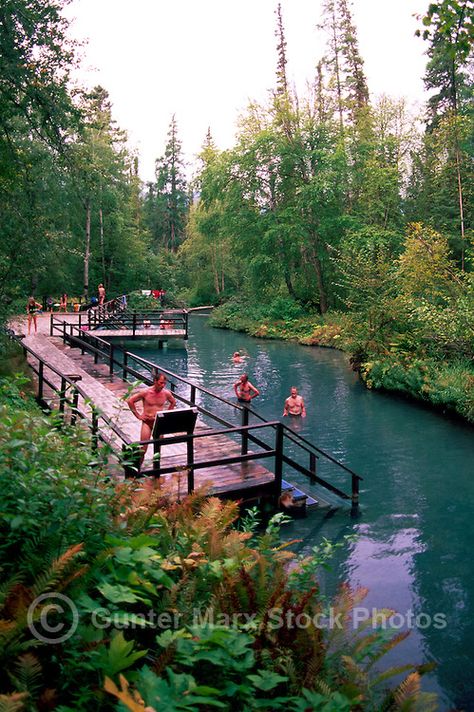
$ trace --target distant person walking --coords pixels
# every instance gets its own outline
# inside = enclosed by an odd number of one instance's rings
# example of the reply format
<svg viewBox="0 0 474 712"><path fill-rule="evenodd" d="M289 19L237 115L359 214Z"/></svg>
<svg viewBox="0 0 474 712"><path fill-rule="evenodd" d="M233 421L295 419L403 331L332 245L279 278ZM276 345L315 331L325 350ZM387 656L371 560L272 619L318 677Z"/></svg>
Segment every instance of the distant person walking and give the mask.
<svg viewBox="0 0 474 712"><path fill-rule="evenodd" d="M98 285L98 302L99 306L104 305L106 293L104 285L102 283Z"/></svg>
<svg viewBox="0 0 474 712"><path fill-rule="evenodd" d="M236 395L239 402L248 403L254 398L261 394L255 386L249 382L247 374L243 374L240 378L234 385L234 391Z"/></svg>
<svg viewBox="0 0 474 712"><path fill-rule="evenodd" d="M37 302L33 296L30 296L27 302L26 309L28 320L28 335L30 335L31 328L31 324L33 321L35 334L37 331L37 315L38 311L42 309L42 305Z"/></svg>
<svg viewBox="0 0 474 712"><path fill-rule="evenodd" d="M65 293L61 295L60 299L59 308L59 312L67 312L68 299L68 295Z"/></svg>
<svg viewBox="0 0 474 712"><path fill-rule="evenodd" d="M304 400L302 396L298 395L298 391L296 387L291 387L290 395L285 401L284 405L283 416L291 416L298 417L296 416L306 417L306 411L305 407Z"/></svg>

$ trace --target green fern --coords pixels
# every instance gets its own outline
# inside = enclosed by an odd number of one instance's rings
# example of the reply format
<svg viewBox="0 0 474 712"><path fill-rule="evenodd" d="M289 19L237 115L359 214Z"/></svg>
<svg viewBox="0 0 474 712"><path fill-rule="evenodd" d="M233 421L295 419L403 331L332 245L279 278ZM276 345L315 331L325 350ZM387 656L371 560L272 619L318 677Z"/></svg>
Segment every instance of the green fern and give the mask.
<svg viewBox="0 0 474 712"><path fill-rule="evenodd" d="M39 661L35 656L28 652L18 658L15 664L15 671L8 674L10 679L16 690L29 693L33 698L37 696L42 686L42 667Z"/></svg>
<svg viewBox="0 0 474 712"><path fill-rule="evenodd" d="M0 695L0 712L22 712L25 708L25 704L28 698L28 693L15 693L8 695Z"/></svg>
<svg viewBox="0 0 474 712"><path fill-rule="evenodd" d="M65 575L69 567L74 563L75 559L83 550L83 544L76 544L68 549L55 560L51 564L48 570L47 570L37 578L31 590L33 599L37 597L42 593L52 590L61 590L64 586Z"/></svg>

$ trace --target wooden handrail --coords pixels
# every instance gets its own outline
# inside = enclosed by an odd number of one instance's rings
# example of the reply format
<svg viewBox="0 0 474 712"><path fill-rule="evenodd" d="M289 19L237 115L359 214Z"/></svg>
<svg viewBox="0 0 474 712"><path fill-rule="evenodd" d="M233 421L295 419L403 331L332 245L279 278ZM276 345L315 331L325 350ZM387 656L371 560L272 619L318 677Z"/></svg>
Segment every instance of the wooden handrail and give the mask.
<svg viewBox="0 0 474 712"><path fill-rule="evenodd" d="M63 382L69 384L73 390L78 392L84 400L88 400L88 396L77 383L77 377L65 375L54 366L46 362L42 356L29 346L25 344L17 337L15 337L23 349L29 353L38 360L38 370L32 364L31 368L42 381L41 386L39 382L39 393L42 392L44 382L60 397L62 403L66 403L74 406L74 398L71 402L63 393ZM120 439L128 444L130 440L126 434L105 414L96 409L98 417L103 420L106 424ZM46 367L62 380L59 388L43 374Z"/></svg>

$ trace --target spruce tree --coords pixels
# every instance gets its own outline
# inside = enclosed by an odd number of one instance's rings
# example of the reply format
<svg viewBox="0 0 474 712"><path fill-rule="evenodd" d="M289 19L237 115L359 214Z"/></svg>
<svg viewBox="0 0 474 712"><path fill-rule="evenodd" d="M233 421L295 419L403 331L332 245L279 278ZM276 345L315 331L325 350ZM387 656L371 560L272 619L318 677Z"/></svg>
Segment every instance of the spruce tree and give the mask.
<svg viewBox="0 0 474 712"><path fill-rule="evenodd" d="M164 155L156 160L155 226L156 232L154 236L156 245L175 252L184 238L185 228L189 204L189 196L185 174L181 143L179 139L175 115L173 115L169 126L167 143L165 149Z"/></svg>

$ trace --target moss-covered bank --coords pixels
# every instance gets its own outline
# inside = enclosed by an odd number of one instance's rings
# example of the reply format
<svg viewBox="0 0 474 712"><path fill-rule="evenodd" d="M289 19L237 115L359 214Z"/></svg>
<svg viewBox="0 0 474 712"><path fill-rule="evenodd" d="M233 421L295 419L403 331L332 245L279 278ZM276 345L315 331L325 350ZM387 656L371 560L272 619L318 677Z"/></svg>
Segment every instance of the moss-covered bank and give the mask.
<svg viewBox="0 0 474 712"><path fill-rule="evenodd" d="M384 347L379 343L367 342L362 346L354 336L356 330L353 316L336 312L328 313L323 317L317 314L306 314L296 306L292 308L286 300L281 300L281 304L252 306L235 301L229 302L216 308L211 316L210 322L214 327L231 329L261 338L289 340L304 345L338 348L348 354L350 362L368 388L380 389L399 393L420 400L437 408L457 414L469 422L474 424L474 364L468 359L458 358L448 362L423 354L418 354L396 339Z"/></svg>

